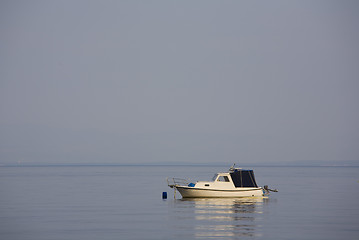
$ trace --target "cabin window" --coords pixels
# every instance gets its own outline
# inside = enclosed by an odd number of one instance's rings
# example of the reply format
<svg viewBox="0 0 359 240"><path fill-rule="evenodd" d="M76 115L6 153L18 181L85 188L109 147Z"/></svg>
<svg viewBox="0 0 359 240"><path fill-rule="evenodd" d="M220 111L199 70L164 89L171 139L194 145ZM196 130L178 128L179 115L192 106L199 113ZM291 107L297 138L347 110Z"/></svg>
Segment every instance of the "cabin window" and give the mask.
<svg viewBox="0 0 359 240"><path fill-rule="evenodd" d="M257 185L254 177L253 170L235 170L234 172L230 173L232 180L236 188L237 187L256 187L257 189Z"/></svg>
<svg viewBox="0 0 359 240"><path fill-rule="evenodd" d="M217 181L224 182L229 182L229 180L228 176L220 176Z"/></svg>

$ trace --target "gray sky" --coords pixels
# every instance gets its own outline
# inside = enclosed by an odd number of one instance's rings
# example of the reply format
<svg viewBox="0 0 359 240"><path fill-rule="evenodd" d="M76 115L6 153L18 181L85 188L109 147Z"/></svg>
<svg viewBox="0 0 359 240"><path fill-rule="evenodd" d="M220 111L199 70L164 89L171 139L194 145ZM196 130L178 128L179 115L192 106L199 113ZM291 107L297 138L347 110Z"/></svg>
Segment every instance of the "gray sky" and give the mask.
<svg viewBox="0 0 359 240"><path fill-rule="evenodd" d="M353 161L359 164L359 24L359 1L101 1L37 1L23 1L1 0L0 8L0 163L132 163L262 163L304 161Z"/></svg>

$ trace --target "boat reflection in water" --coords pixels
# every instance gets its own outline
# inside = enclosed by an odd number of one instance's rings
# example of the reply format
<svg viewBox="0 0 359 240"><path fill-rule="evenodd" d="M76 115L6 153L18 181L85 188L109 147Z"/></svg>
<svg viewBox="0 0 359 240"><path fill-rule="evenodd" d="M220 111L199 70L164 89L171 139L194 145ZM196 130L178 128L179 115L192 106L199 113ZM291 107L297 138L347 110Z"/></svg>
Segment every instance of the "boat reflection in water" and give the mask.
<svg viewBox="0 0 359 240"><path fill-rule="evenodd" d="M184 203L188 207L193 206L193 232L196 238L228 238L230 239L240 237L260 237L261 235L259 228L263 213L263 204L267 199L264 197L258 197L254 198L207 198L185 199L177 200L179 204Z"/></svg>

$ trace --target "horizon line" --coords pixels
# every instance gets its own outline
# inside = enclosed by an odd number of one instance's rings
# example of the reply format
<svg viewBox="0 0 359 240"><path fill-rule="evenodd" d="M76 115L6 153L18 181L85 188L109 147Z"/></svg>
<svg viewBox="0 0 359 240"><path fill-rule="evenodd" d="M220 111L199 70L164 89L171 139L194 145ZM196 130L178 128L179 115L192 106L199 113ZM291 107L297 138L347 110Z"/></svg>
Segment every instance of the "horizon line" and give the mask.
<svg viewBox="0 0 359 240"><path fill-rule="evenodd" d="M90 167L101 166L196 166L200 167L209 166L207 167L216 166L230 166L225 163L25 163L18 163L16 164L0 164L0 167L78 167L82 166L86 167L86 166ZM337 164L331 163L333 164L301 164L295 163L291 164L285 163L282 164L278 163L271 163L267 164L257 163L249 164L251 163L244 163L237 166L252 167L359 167L359 165L351 164Z"/></svg>

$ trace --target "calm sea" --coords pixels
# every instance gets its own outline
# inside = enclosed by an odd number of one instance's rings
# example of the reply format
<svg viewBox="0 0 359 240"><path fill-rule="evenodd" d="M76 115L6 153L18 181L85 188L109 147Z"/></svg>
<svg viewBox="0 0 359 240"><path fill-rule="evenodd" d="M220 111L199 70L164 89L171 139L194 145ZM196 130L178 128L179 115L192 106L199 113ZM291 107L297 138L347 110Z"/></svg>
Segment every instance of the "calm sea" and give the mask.
<svg viewBox="0 0 359 240"><path fill-rule="evenodd" d="M215 172L226 171L228 167L168 166L80 166L62 167L0 167L0 239L7 240L63 240L74 239L78 240L139 239L292 239L359 239L359 167L253 167L258 185L268 185L273 188L278 188L279 192L270 194L269 198L259 199L210 199L182 200L178 193L173 199L173 190L167 187L166 177L182 177L194 180L210 180ZM168 191L168 200L162 200L162 194Z"/></svg>

